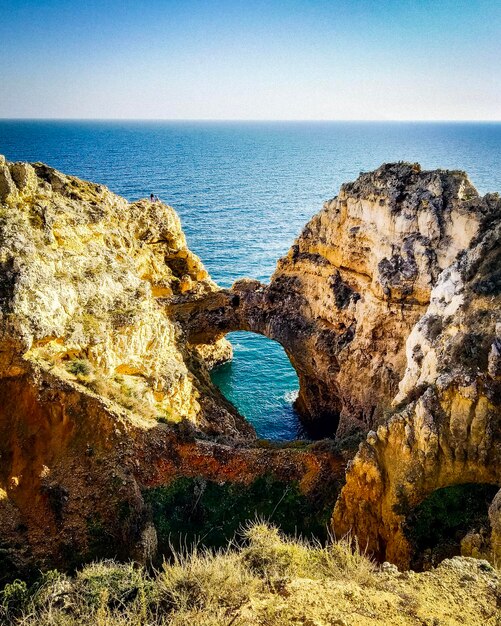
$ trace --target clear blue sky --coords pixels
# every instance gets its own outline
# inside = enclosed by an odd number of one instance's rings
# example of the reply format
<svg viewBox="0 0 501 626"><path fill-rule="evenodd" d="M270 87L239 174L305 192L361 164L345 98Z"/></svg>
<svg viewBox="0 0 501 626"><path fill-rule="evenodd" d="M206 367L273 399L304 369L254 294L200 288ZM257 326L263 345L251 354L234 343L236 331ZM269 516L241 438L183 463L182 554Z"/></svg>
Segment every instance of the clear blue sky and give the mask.
<svg viewBox="0 0 501 626"><path fill-rule="evenodd" d="M0 117L221 119L501 119L501 0L183 0L79 0L3 0L0 10Z"/></svg>

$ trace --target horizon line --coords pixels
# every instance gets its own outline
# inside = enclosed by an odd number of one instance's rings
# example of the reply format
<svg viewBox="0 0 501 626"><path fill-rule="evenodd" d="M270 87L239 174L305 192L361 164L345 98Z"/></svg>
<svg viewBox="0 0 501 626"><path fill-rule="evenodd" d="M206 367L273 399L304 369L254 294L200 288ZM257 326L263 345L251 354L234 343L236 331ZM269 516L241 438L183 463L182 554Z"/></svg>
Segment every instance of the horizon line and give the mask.
<svg viewBox="0 0 501 626"><path fill-rule="evenodd" d="M135 117L131 118L111 117L6 117L0 116L0 121L83 121L106 122L199 122L250 122L254 123L285 122L307 122L311 123L316 122L341 122L372 123L376 122L381 123L437 123L501 123L501 119L414 119L410 118L402 119L392 119L376 118L372 119L340 118L266 118L145 118Z"/></svg>

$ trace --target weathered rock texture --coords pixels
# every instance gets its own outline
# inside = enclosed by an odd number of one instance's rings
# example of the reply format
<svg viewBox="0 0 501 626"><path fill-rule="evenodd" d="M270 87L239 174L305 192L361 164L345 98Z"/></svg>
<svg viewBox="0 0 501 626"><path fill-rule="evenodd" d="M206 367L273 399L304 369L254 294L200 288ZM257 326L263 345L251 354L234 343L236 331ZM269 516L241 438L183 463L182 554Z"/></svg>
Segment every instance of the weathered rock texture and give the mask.
<svg viewBox="0 0 501 626"><path fill-rule="evenodd" d="M195 345L188 343L179 324L170 317L165 301L189 303L219 292L199 260L187 247L176 213L168 206L143 200L130 204L103 187L64 175L42 164L8 163L0 159L0 579L14 568L71 564L99 554L146 560L155 550L155 532L144 494L149 488L166 485L179 476L195 476L221 483L231 480L244 486L262 475L272 475L286 484L295 481L305 495L341 478L343 461L325 450L262 448L255 444L254 430L210 383L208 368L231 357L231 348L224 338Z"/></svg>
<svg viewBox="0 0 501 626"><path fill-rule="evenodd" d="M21 572L31 567L67 567L95 557L133 558L143 563L153 557L156 549L156 533L147 501L148 489L169 485L178 477L196 477L218 483L236 482L243 490L257 478L269 475L284 483L284 496L290 483L297 483L302 494L313 499L326 490L334 492L344 470L343 460L322 448L264 448L257 446L237 446L203 439L184 427L169 426L140 416L95 394L82 393L80 387L46 371L41 370L3 380L0 386L0 448L2 463L0 474L0 579L15 568Z"/></svg>
<svg viewBox="0 0 501 626"><path fill-rule="evenodd" d="M252 430L211 386L204 363L212 365L231 356L231 348L225 340L193 350L181 338L180 331L157 302L158 297L197 299L217 290L200 261L188 248L177 216L173 209L158 202L141 201L130 204L103 187L66 176L42 164L11 163L0 167L2 177L0 229L0 261L2 272L0 287L0 377L22 376L36 369L49 370L60 378L73 381L83 393L96 394L147 417L169 421L187 420L207 431L246 436Z"/></svg>
<svg viewBox="0 0 501 626"><path fill-rule="evenodd" d="M354 426L366 429L384 421L406 367L405 344L411 330L427 309L431 291L439 276L489 223L499 206L491 196L481 199L464 172L422 171L418 165L394 164L384 166L342 186L338 197L325 203L323 210L308 223L286 257L281 259L268 287L255 281L239 281L232 288L181 308L179 317L194 341L204 341L234 329L252 330L277 340L283 345L301 380L297 406L307 424L334 435L340 422L340 432L346 432Z"/></svg>
<svg viewBox="0 0 501 626"><path fill-rule="evenodd" d="M449 267L441 273L431 293L431 300L425 313L413 328L406 342L407 366L394 401L394 414L387 423L370 432L347 472L347 481L335 509L334 525L338 533L351 531L377 555L403 566L408 566L412 547L405 533L405 521L412 509L438 488L465 483L501 484L501 275L501 204L498 197L487 197L483 202L492 217L481 225L470 247ZM497 497L490 510L493 559L500 558L500 511Z"/></svg>
<svg viewBox="0 0 501 626"><path fill-rule="evenodd" d="M333 523L338 534L351 531L378 556L408 565L411 547L403 532L406 515L434 489L454 484L472 482L500 484L500 353L500 236L501 202L498 195L479 196L462 171L421 171L417 164L387 164L342 187L339 196L324 205L323 210L310 221L275 273L268 287L255 281L238 281L233 288L174 310L194 342L223 336L227 330L244 329L261 333L282 343L300 378L300 390L297 405L305 422L326 433L346 433L355 426L370 432L348 472L347 481Z"/></svg>
<svg viewBox="0 0 501 626"><path fill-rule="evenodd" d="M179 475L246 484L270 472L285 482L295 480L306 495L335 488L344 462L324 447L268 449L255 445L253 430L211 384L208 369L232 355L224 336L231 330L251 330L281 342L301 380L297 406L305 422L320 432L346 434L355 428L369 433L350 466L333 518L336 533L352 532L378 557L406 566L413 550L404 532L407 515L432 491L448 485L474 482L501 485L501 403L500 235L501 201L497 195L479 196L463 172L421 171L418 165L389 164L350 183L310 221L267 285L241 279L229 290L221 290L210 280L199 259L188 250L177 216L164 204L141 201L129 204L103 187L66 176L42 164L7 163L0 159L0 458L0 535L9 558L64 563L68 553L87 554L96 528L127 556L152 552L155 534L143 495L145 489L166 485ZM493 551L500 553L499 495L490 507Z"/></svg>

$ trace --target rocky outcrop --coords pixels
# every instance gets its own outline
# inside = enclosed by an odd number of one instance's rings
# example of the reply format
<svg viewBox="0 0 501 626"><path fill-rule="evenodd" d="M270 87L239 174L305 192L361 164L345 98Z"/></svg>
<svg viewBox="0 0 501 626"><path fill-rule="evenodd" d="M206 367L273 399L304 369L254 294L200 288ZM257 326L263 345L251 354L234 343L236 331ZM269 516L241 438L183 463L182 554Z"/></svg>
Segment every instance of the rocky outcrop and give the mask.
<svg viewBox="0 0 501 626"><path fill-rule="evenodd" d="M64 175L44 165L0 162L0 493L0 559L8 553L10 561L64 563L69 553L88 558L96 535L119 555L146 558L154 550L155 533L145 491L165 486L180 477L200 477L211 482L246 485L270 473L285 485L284 499L292 481L313 501L337 492L345 461L330 444L267 448L255 441L254 431L211 383L208 369L232 357L225 335L234 329L258 332L283 344L301 383L297 406L306 425L318 433L345 435L355 428L368 435L349 467L333 519L335 533L351 532L376 556L407 566L413 549L406 532L406 521L416 506L437 488L464 483L501 485L500 384L501 361L499 256L501 201L497 195L479 196L463 172L424 171L414 164L388 164L351 182L312 219L278 267L268 286L245 278L226 291L215 286L198 258L188 249L177 216L171 207L142 200L131 204L102 187ZM499 495L490 507L491 549L499 552Z"/></svg>
<svg viewBox="0 0 501 626"><path fill-rule="evenodd" d="M293 484L314 504L325 493L332 501L343 472L344 462L325 447L306 446L286 448L262 447L257 445L237 446L230 440L224 443L201 437L187 422L171 425L140 416L97 394L83 393L75 383L43 370L3 380L0 386L0 450L2 462L0 473L0 581L13 572L28 572L31 568L68 567L97 557L131 559L146 562L156 554L157 532L151 516L149 497L150 490L168 486L181 477L191 477L221 485L236 483L242 492L258 478L270 476L281 484L284 498ZM195 499L187 511L193 513L198 505Z"/></svg>
<svg viewBox="0 0 501 626"><path fill-rule="evenodd" d="M206 368L231 357L231 346L224 340L192 350L182 339L180 331L158 303L158 297L197 299L218 291L201 262L187 247L178 217L173 209L159 202L140 201L130 204L105 188L64 175L42 164L11 163L0 166L3 185L0 198L3 202L0 223L0 262L2 269L0 289L0 378L15 377L40 369L75 383L83 393L96 394L151 419L172 422L186 420L208 432L244 437L252 434L251 428L210 384Z"/></svg>
<svg viewBox="0 0 501 626"><path fill-rule="evenodd" d="M147 495L151 489L169 485L179 477L194 477L223 486L228 480L244 487L264 475L284 483L284 496L293 482L306 498L331 484L333 494L342 473L344 461L326 449L260 447L252 428L210 383L209 368L231 357L231 348L224 338L189 344L180 326L170 314L164 302L189 304L220 293L197 258L188 248L175 210L158 202L140 201L130 204L103 187L65 175L42 164L7 163L2 158L0 170L0 366L0 577L31 567L66 566L101 555L147 560L155 550L156 536Z"/></svg>
<svg viewBox="0 0 501 626"><path fill-rule="evenodd" d="M437 488L466 483L501 485L501 317L501 284L499 272L501 265L501 204L497 197L488 200L496 210L491 221L478 233L471 247L454 263L443 271L431 293L431 299L426 312L414 327L406 342L407 366L394 401L394 414L387 423L370 432L347 471L347 481L335 508L334 527L338 533L353 532L370 551L403 567L408 566L413 549L405 531L406 519L414 508ZM498 496L490 509L493 559L501 557L499 541L500 518Z"/></svg>
<svg viewBox="0 0 501 626"><path fill-rule="evenodd" d="M393 164L360 176L354 183L344 184L336 198L325 203L323 210L309 222L285 258L280 261L268 287L254 281L238 281L231 290L210 295L206 300L181 307L179 317L193 341L205 341L215 335L219 337L229 330L243 329L261 333L282 343L299 376L300 388L297 406L306 424L325 434L344 433L355 427L365 430L385 421L385 415L390 409L406 367L406 340L415 324L424 314L429 304L431 291L439 276L488 224L497 208L496 202L491 196L480 197L463 172L421 171L419 165Z"/></svg>
<svg viewBox="0 0 501 626"><path fill-rule="evenodd" d="M340 194L310 221L266 287L256 281L238 281L231 290L212 294L202 302L180 307L179 316L192 341L204 341L234 329L253 330L281 342L299 376L300 389L297 406L305 422L323 432L345 434L355 426L369 433L348 471L347 482L336 508L333 525L337 533L353 532L378 557L408 566L412 548L404 532L406 518L413 508L437 488L463 483L500 483L500 373L501 335L499 268L501 201L495 193L480 197L463 172L421 171L418 165L395 164L384 166L341 188Z"/></svg>
<svg viewBox="0 0 501 626"><path fill-rule="evenodd" d="M272 293L287 291L287 313L296 311L317 328L317 336L310 343L308 371L305 382L311 381L312 394L304 393L301 401L308 414L316 415L310 408L318 397L322 414L334 413L333 420L339 415L343 431L357 423L365 428L381 422L392 401L405 368L405 342L411 330L428 305L431 291L441 271L450 265L461 251L465 250L492 213L489 201L481 199L463 172L421 171L418 165L398 164L381 167L374 172L362 175L353 183L343 185L337 198L325 204L324 208L306 227L287 257L280 262L271 284Z"/></svg>

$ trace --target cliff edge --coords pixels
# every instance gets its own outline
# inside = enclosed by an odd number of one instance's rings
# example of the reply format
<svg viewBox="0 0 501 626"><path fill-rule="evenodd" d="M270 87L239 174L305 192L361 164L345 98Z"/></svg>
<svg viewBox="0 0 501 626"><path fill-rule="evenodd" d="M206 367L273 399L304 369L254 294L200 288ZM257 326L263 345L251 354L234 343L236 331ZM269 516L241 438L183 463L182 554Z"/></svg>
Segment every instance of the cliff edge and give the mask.
<svg viewBox="0 0 501 626"><path fill-rule="evenodd" d="M209 432L244 437L252 435L252 429L220 396L209 380L206 366L231 358L231 346L224 340L195 350L184 341L179 329L157 302L159 297L198 299L218 289L197 257L187 247L178 216L172 208L161 203L144 200L130 204L104 187L67 176L43 164L9 163L0 162L0 201L2 205L0 228L2 278L0 288L0 375L3 379L34 375L42 370L90 395L97 395L120 410L124 408L147 419L175 422L185 420Z"/></svg>
<svg viewBox="0 0 501 626"><path fill-rule="evenodd" d="M9 163L0 159L0 578L51 566L69 567L99 557L133 558L144 562L154 557L159 542L162 550L169 550L171 531L177 529L175 515L186 521L195 514L223 520L207 524L211 533L218 524L235 531L247 509L224 516L239 496L241 507L250 499L261 510L284 515L276 501L271 504L263 484L276 491L279 506L285 493L294 492L293 504L310 515L323 488L332 507L345 462L327 449L259 447L253 428L210 382L209 368L231 357L231 347L223 337L194 344L170 313L170 307L198 303L220 292L197 257L187 247L177 214L163 203L144 200L131 203L98 185L65 175L41 163Z"/></svg>
<svg viewBox="0 0 501 626"><path fill-rule="evenodd" d="M500 237L501 201L498 194L479 195L463 171L423 171L418 164L398 163L385 165L342 186L339 194L311 219L286 256L280 260L268 286L252 280L240 280L231 288L179 309L179 319L194 342L223 337L228 330L242 329L261 333L282 343L299 376L300 388L296 406L311 432L344 438L357 431L367 437L348 469L346 483L336 507L333 522L337 535L352 532L380 558L408 566L413 552L404 527L415 508L437 489L464 484L499 486L501 457L500 316ZM499 504L491 506L492 550L499 555Z"/></svg>

